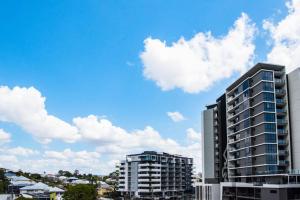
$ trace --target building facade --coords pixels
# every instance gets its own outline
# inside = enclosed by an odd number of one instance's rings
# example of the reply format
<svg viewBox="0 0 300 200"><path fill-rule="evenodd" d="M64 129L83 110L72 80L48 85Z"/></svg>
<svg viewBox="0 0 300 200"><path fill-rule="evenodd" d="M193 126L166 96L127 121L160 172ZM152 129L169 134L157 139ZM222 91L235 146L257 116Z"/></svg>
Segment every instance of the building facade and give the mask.
<svg viewBox="0 0 300 200"><path fill-rule="evenodd" d="M176 155L173 155L165 153L159 153L152 151L145 151L144 153L138 154L127 155L125 160L120 163L119 174L118 190L123 197L145 199L180 199L185 196L192 193L192 179L193 159Z"/></svg>
<svg viewBox="0 0 300 200"><path fill-rule="evenodd" d="M203 170L202 199L208 200L219 199L300 199L300 193L300 92L300 68L286 75L285 66L258 63L227 88L225 92L225 104L220 114L221 108L217 106L219 101L215 104L208 106L203 113L203 164ZM212 159L211 155L212 151L217 152L215 148L217 144L226 148L217 154L224 154L224 161L221 179L214 179L219 181L211 182L212 175L217 178L218 173L212 174L212 168L218 168L219 164L219 159ZM211 138L216 137L216 133L226 138L227 141L217 142ZM225 115L226 120L216 120L212 116L217 112L219 116ZM208 146L207 142L213 144L214 147Z"/></svg>
<svg viewBox="0 0 300 200"><path fill-rule="evenodd" d="M259 64L251 69L226 89L227 127L228 149L227 153L228 167L228 180L234 182L276 182L274 176L288 173L291 169L291 150L290 139L288 98L286 74L284 66Z"/></svg>

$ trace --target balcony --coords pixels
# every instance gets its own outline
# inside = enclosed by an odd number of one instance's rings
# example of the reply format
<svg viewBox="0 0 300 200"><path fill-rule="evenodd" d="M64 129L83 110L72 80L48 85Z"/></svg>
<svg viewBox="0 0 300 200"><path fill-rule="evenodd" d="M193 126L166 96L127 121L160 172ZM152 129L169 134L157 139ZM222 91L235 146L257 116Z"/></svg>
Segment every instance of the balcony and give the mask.
<svg viewBox="0 0 300 200"><path fill-rule="evenodd" d="M152 174L146 173L144 174L138 174L138 177L159 177L162 175L158 174Z"/></svg>
<svg viewBox="0 0 300 200"><path fill-rule="evenodd" d="M288 151L286 150L279 150L278 153L280 156L287 156L288 155Z"/></svg>
<svg viewBox="0 0 300 200"><path fill-rule="evenodd" d="M275 81L275 85L278 86L283 86L285 83L286 82L282 79L277 79L276 77Z"/></svg>
<svg viewBox="0 0 300 200"><path fill-rule="evenodd" d="M284 96L286 93L287 92L283 89L276 89L275 92L276 92L276 96Z"/></svg>
<svg viewBox="0 0 300 200"><path fill-rule="evenodd" d="M286 125L287 124L287 120L285 119L277 119L277 124L280 125Z"/></svg>
<svg viewBox="0 0 300 200"><path fill-rule="evenodd" d="M289 161L287 160L279 160L279 165L282 166L287 166L289 163Z"/></svg>
<svg viewBox="0 0 300 200"><path fill-rule="evenodd" d="M277 109L277 115L281 116L286 115L286 111L287 113L286 109Z"/></svg>
<svg viewBox="0 0 300 200"><path fill-rule="evenodd" d="M274 75L277 77L284 75L284 71L280 71L282 70L278 71L274 71Z"/></svg>
<svg viewBox="0 0 300 200"><path fill-rule="evenodd" d="M278 129L278 135L283 136L287 135L287 130L283 129Z"/></svg>
<svg viewBox="0 0 300 200"><path fill-rule="evenodd" d="M278 140L278 145L284 145L282 146L288 145L288 141L284 140Z"/></svg>
<svg viewBox="0 0 300 200"><path fill-rule="evenodd" d="M284 99L276 99L276 104L279 106L284 106L286 104L286 100Z"/></svg>

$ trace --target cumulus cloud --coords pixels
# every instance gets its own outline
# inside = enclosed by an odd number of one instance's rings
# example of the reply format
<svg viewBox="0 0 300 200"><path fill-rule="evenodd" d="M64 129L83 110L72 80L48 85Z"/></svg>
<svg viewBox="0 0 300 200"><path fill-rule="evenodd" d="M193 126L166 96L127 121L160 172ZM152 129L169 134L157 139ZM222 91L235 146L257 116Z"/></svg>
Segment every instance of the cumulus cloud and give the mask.
<svg viewBox="0 0 300 200"><path fill-rule="evenodd" d="M196 132L194 129L190 128L188 129L187 130L187 139L191 142L196 142L200 143L201 139L201 134Z"/></svg>
<svg viewBox="0 0 300 200"><path fill-rule="evenodd" d="M77 133L77 129L64 121L52 115L49 115L45 107L45 99L38 90L32 87L28 88L23 87L17 87L11 88L4 86L0 86L0 121L5 122L10 122L15 124L19 126L28 133L32 134L35 138L44 143L49 143L53 139L59 139L63 140L67 142L73 142L79 138L79 134Z"/></svg>
<svg viewBox="0 0 300 200"><path fill-rule="evenodd" d="M7 153L11 155L20 156L28 157L31 156L38 155L39 153L39 151L31 149L32 148L27 148L19 146L17 147L11 148L2 150L2 151Z"/></svg>
<svg viewBox="0 0 300 200"><path fill-rule="evenodd" d="M300 0L291 0L286 3L288 10L288 15L283 19L279 22L275 23L269 20L265 20L263 24L264 29L268 30L270 34L272 41L272 47L271 51L267 54L267 61L271 63L275 63L283 65L287 67L288 72L300 66L300 23L299 25L300 19Z"/></svg>
<svg viewBox="0 0 300 200"><path fill-rule="evenodd" d="M179 122L185 120L185 118L180 112L174 111L176 112L167 112L167 114L170 118L172 120L175 122Z"/></svg>
<svg viewBox="0 0 300 200"><path fill-rule="evenodd" d="M5 143L9 143L11 139L11 135L2 129L0 129L0 145Z"/></svg>
<svg viewBox="0 0 300 200"><path fill-rule="evenodd" d="M117 160L124 159L125 154L134 153L139 153L146 150L164 151L164 152L180 154L196 158L196 165L201 166L198 159L200 152L200 142L182 144L170 138L165 138L156 130L152 126L147 126L143 129L127 130L114 124L106 118L93 115L85 117L75 117L70 124L52 115L49 115L45 107L45 99L38 90L32 87L28 88L15 87L11 89L4 86L0 88L0 121L13 123L19 126L32 135L41 142L49 142L54 139L58 139L67 142L84 142L91 145L96 151L74 151L70 149L66 149L62 151L50 150L42 152L23 147L5 148L0 149L0 163L4 168L8 163L3 162L9 159L13 161L9 166L13 168L31 169L38 170L46 169L53 170L64 169L68 170L77 168L88 172L92 170L96 172L111 172L114 168L113 164ZM193 129L188 129L188 137L198 135ZM2 130L0 137L4 137L9 138L7 134ZM6 157L1 156L6 151Z"/></svg>
<svg viewBox="0 0 300 200"><path fill-rule="evenodd" d="M6 148L0 149L0 152L5 152L5 154L0 153L0 167L3 167L15 170L20 170L18 169L26 170L30 169L31 172L38 172L40 173L45 171L49 173L54 173L61 169L66 170L73 171L78 168L81 172L86 173L104 174L112 171L114 166L110 163L105 164L100 159L100 153L92 151L74 151L70 149L66 149L62 151L47 150L43 152L39 152L35 150L22 147L18 147L10 148ZM23 152L19 150L25 150L26 156L24 152L19 155L16 151ZM28 154L35 154L35 156L28 157Z"/></svg>
<svg viewBox="0 0 300 200"><path fill-rule="evenodd" d="M128 131L120 127L114 125L108 120L92 115L86 117L80 117L73 119L74 123L78 128L83 139L87 140L99 145L98 150L102 152L112 151L117 153L120 152L129 151L133 149L141 149L153 148L151 149L166 147L166 148L178 145L174 140L168 138L166 139L162 138L158 131L150 126L148 126L141 130Z"/></svg>
<svg viewBox="0 0 300 200"><path fill-rule="evenodd" d="M246 14L242 13L241 17L236 20L233 26L225 36L219 37L214 37L211 32L203 33L198 33L192 38L189 41L182 37L177 42L173 42L171 45L167 45L166 42L159 39L147 38L144 42L144 50L140 56L143 63L144 69L143 73L146 78L152 80L164 91L179 88L188 93L197 93L208 89L216 82L223 79L228 78L236 72L240 73L245 71L252 62L254 55L255 46L253 40L256 30L255 26Z"/></svg>

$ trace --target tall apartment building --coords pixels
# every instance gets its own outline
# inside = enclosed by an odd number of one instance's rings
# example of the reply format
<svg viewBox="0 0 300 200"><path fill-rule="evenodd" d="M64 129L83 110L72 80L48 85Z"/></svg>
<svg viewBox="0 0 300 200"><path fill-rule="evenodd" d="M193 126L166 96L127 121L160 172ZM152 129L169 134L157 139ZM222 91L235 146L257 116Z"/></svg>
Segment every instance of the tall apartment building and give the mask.
<svg viewBox="0 0 300 200"><path fill-rule="evenodd" d="M176 155L173 155L165 153L159 153L152 151L145 151L144 153L138 154L127 155L125 160L120 163L120 173L119 177L118 190L123 197L131 198L150 199L180 199L187 195L192 193L192 177L193 159Z"/></svg>
<svg viewBox="0 0 300 200"><path fill-rule="evenodd" d="M228 175L229 181L236 182L274 182L275 176L286 173L291 170L291 152L290 137L288 96L286 75L284 66L260 64L258 64L227 88L226 92L227 106L227 127L228 149L227 155L228 163ZM281 180L279 176L277 182Z"/></svg>
<svg viewBox="0 0 300 200"><path fill-rule="evenodd" d="M209 131L214 124L220 127L226 127L226 130L222 129L218 134L227 137L226 141L220 142L214 141L214 145L218 144L222 146L226 146L226 149L222 152L226 157L222 172L222 180L214 185L206 181L203 182L203 199L277 199L300 199L300 193L300 124L300 68L287 75L284 66L268 64L258 63L227 88L225 92L225 105L222 115L225 115L226 120L220 121L216 124L214 118L207 120L207 116L211 109L220 110L215 107L208 106L203 113L203 133L204 137L203 144L203 156L204 160L203 173L203 181L211 178L207 172L211 170L208 166L218 166L217 160L207 159L215 149L215 146L208 146L205 142L211 142L211 136L215 137L215 133ZM210 164L206 164L207 160Z"/></svg>
<svg viewBox="0 0 300 200"><path fill-rule="evenodd" d="M205 190L204 194L208 195L206 198L210 195L218 197L219 195L219 183L223 181L226 175L225 166L226 150L227 140L226 133L227 129L225 125L226 123L226 97L224 93L223 95L216 100L216 103L206 106L206 110L202 111L202 128L203 126L202 135L202 144L203 152L202 157L205 162L202 162L202 170L203 168L202 177L202 182L206 185L202 189ZM214 191L214 193L211 192Z"/></svg>

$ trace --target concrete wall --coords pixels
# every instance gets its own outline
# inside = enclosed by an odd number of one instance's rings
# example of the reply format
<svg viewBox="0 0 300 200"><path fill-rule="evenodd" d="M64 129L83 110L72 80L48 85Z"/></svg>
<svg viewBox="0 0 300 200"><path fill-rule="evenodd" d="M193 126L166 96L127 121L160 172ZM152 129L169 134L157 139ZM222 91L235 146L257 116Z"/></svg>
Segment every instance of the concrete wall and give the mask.
<svg viewBox="0 0 300 200"><path fill-rule="evenodd" d="M289 97L289 105L290 115L291 129L292 149L293 164L293 168L296 169L300 170L300 140L300 68L298 68L292 72L288 74Z"/></svg>
<svg viewBox="0 0 300 200"><path fill-rule="evenodd" d="M214 156L215 152L214 151L214 147L213 118L213 109L209 109L204 111L203 110L202 117L203 133L202 146L202 150L203 160L206 162L203 162L203 179L210 179L215 177L214 174L215 169L214 164Z"/></svg>
<svg viewBox="0 0 300 200"><path fill-rule="evenodd" d="M138 162L132 162L131 165L131 191L137 191L138 189Z"/></svg>

